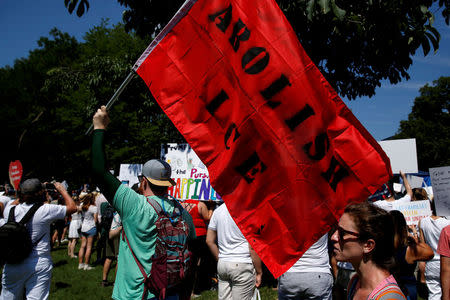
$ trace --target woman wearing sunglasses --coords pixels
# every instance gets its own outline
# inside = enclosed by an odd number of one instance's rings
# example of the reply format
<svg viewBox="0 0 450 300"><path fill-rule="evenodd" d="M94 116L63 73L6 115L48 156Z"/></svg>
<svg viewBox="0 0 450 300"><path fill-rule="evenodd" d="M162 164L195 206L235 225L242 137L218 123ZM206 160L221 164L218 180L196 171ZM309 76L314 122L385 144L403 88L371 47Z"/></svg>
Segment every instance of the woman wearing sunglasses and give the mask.
<svg viewBox="0 0 450 300"><path fill-rule="evenodd" d="M348 288L348 299L402 299L406 299L394 278L389 271L393 265L394 261L394 249L393 245L394 241L393 222L391 217L387 212L368 203L360 203L347 206L339 222L338 227L331 239L334 244L334 254L337 261L342 261L351 262L357 274L350 280Z"/></svg>

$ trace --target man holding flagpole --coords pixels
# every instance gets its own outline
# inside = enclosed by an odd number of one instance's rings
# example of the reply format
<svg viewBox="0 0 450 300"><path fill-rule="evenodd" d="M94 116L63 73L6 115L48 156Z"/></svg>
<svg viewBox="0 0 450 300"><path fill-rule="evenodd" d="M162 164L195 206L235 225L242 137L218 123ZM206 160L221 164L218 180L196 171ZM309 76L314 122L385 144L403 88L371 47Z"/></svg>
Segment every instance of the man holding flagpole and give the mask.
<svg viewBox="0 0 450 300"><path fill-rule="evenodd" d="M112 298L117 299L165 299L176 300L186 289L183 285L188 274L190 253L187 248L187 242L196 238L195 229L191 217L176 200L167 198L167 188L174 185L171 175L171 166L164 161L153 159L144 164L140 178L143 196L123 184L107 170L104 150L104 139L105 131L109 122L109 117L104 105L94 114L93 123L92 165L94 177L102 192L121 217L123 229L119 247L118 268ZM168 256L164 243L168 240L173 242L171 250L178 253L177 257ZM172 235L168 236L164 229L168 230ZM169 266L169 260L174 264Z"/></svg>

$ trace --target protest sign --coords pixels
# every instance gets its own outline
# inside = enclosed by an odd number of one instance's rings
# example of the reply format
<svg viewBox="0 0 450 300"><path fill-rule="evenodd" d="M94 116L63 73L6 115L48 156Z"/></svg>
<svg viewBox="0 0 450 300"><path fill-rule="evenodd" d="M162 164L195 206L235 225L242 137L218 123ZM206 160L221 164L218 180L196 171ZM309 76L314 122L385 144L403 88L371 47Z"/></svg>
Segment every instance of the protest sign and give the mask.
<svg viewBox="0 0 450 300"><path fill-rule="evenodd" d="M404 173L417 173L418 171L416 141L413 137L413 139L405 139L393 140L379 141L379 143L386 154L389 158L391 163L392 172L398 174L400 170Z"/></svg>
<svg viewBox="0 0 450 300"><path fill-rule="evenodd" d="M437 216L450 216L450 166L444 166L446 167L431 168L429 169L434 197L434 201L436 209Z"/></svg>
<svg viewBox="0 0 450 300"><path fill-rule="evenodd" d="M141 174L142 170L142 164L121 164L120 166L119 175L119 179L122 183L127 185L131 188L134 184L139 183L138 176L139 175Z"/></svg>
<svg viewBox="0 0 450 300"><path fill-rule="evenodd" d="M11 185L13 186L16 191L18 188L22 177L23 171L22 165L20 161L18 160L10 162L9 167L9 177Z"/></svg>
<svg viewBox="0 0 450 300"><path fill-rule="evenodd" d="M348 203L363 201L391 177L389 160L379 145L352 114L306 54L282 12L273 0L188 0L172 20L150 44L133 68L146 83L156 100L208 169L212 185L222 197L238 227L275 277L279 276L292 266L306 250L336 223Z"/></svg>
<svg viewBox="0 0 450 300"><path fill-rule="evenodd" d="M393 207L394 210L397 210L402 212L408 225L418 225L419 220L426 217L431 215L430 200L424 200L422 201L416 201L405 203L398 204L394 202Z"/></svg>
<svg viewBox="0 0 450 300"><path fill-rule="evenodd" d="M206 201L210 200L215 201L221 201L221 197L217 194L211 185L208 170L190 146L186 143L182 144L170 143L161 146L161 158L170 164L172 171L172 178L176 182L176 186L168 188L168 194L180 200L192 199L197 200Z"/></svg>

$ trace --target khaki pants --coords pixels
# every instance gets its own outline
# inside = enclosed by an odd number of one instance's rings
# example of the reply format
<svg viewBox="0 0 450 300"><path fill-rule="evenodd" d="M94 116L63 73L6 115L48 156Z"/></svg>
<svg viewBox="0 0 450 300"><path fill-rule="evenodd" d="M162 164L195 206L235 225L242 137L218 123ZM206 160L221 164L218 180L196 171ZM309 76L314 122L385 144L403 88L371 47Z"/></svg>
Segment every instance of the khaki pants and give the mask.
<svg viewBox="0 0 450 300"><path fill-rule="evenodd" d="M254 267L252 263L242 263L223 261L219 259L217 268L219 281L218 288L219 295L218 296L219 300L244 300L251 299L253 295L255 287L255 280L256 280Z"/></svg>

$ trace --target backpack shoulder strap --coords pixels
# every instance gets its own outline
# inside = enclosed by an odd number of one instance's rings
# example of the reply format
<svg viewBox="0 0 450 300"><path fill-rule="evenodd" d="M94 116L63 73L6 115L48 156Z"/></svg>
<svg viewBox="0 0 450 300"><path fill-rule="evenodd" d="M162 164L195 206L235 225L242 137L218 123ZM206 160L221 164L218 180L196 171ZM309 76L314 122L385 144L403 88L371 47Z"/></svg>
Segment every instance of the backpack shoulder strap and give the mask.
<svg viewBox="0 0 450 300"><path fill-rule="evenodd" d="M173 215L174 217L179 216L181 216L181 214L184 209L181 205L176 199L172 199L173 203L174 201L174 206Z"/></svg>
<svg viewBox="0 0 450 300"><path fill-rule="evenodd" d="M148 203L154 208L158 215L160 215L162 211L162 207L161 206L153 197L147 196L146 198Z"/></svg>
<svg viewBox="0 0 450 300"><path fill-rule="evenodd" d="M16 205L15 205L11 207L8 218L8 222L15 222L15 211Z"/></svg>
<svg viewBox="0 0 450 300"><path fill-rule="evenodd" d="M19 223L23 225L27 223L32 217L35 213L40 207L43 203L39 202L40 203L35 203L28 211L25 215L20 221Z"/></svg>

